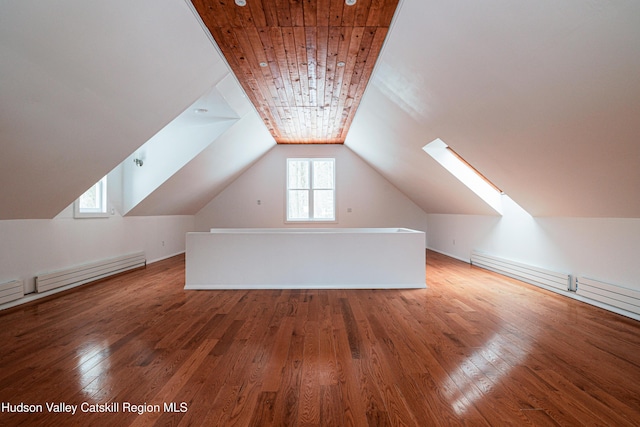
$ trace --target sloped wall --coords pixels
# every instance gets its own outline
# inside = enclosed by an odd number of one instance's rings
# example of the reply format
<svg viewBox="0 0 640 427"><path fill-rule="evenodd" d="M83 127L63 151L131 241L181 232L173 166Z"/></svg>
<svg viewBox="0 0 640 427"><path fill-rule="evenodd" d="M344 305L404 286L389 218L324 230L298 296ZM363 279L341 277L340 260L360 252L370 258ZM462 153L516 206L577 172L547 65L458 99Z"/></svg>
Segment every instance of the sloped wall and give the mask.
<svg viewBox="0 0 640 427"><path fill-rule="evenodd" d="M196 229L203 231L216 227L403 227L426 231L426 213L348 148L344 146L330 145L279 145L274 148L223 191L196 215ZM285 224L285 178L287 157L305 157L324 156L336 158L336 173L337 223L311 224Z"/></svg>
<svg viewBox="0 0 640 427"><path fill-rule="evenodd" d="M158 0L91 2L72 0L60 2L3 2L0 17L0 112L0 138L2 149L0 160L0 219L52 219L89 187L117 165L211 87L227 67L197 22L186 1Z"/></svg>

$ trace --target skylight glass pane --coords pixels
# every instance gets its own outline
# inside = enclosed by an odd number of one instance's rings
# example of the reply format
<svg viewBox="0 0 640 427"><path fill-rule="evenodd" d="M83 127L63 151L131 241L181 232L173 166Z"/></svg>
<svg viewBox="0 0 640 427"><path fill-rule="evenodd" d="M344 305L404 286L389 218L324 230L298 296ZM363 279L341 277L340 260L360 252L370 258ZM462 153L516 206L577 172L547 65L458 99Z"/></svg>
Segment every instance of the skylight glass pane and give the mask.
<svg viewBox="0 0 640 427"><path fill-rule="evenodd" d="M304 160L288 160L288 188L293 189L310 189L310 184L309 180L310 176L309 170L310 166L308 161Z"/></svg>
<svg viewBox="0 0 640 427"><path fill-rule="evenodd" d="M290 190L288 193L288 219L292 220L309 219L309 191L305 190Z"/></svg>
<svg viewBox="0 0 640 427"><path fill-rule="evenodd" d="M315 160L313 163L313 189L334 189L334 162L331 160Z"/></svg>
<svg viewBox="0 0 640 427"><path fill-rule="evenodd" d="M334 190L314 190L314 218L319 219L334 220Z"/></svg>
<svg viewBox="0 0 640 427"><path fill-rule="evenodd" d="M439 163L498 213L502 215L502 206L501 193L488 183L471 168L447 149L448 146L439 138L424 146L423 150Z"/></svg>

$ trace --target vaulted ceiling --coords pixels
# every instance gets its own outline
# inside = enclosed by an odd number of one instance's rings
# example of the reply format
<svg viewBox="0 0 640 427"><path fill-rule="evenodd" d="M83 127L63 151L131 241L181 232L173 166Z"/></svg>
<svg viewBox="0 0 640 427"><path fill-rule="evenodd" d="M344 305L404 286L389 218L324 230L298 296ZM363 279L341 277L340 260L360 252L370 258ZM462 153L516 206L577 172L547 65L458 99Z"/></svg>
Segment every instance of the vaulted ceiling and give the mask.
<svg viewBox="0 0 640 427"><path fill-rule="evenodd" d="M321 0L289 1L254 0L239 2L211 0L192 0L197 11L270 132L278 143L343 143L367 84L388 31L398 0L360 0L352 4L343 0Z"/></svg>
<svg viewBox="0 0 640 427"><path fill-rule="evenodd" d="M96 181L123 162L177 117L207 110L207 114L182 121L193 132L211 128L224 117L212 117L206 94L216 90L234 112L233 124L154 190L129 213L136 215L194 214L278 141L287 142L341 141L428 213L491 214L484 204L421 150L424 145L439 137L534 216L611 217L640 217L640 1L577 0L522 2L507 0L429 2L421 0L400 0L395 13L381 0L361 0L349 7L339 0L248 0L243 8L229 1L212 3L218 25L208 30L191 0L117 0L106 2L67 0L53 3L27 0L0 4L0 219L53 218ZM350 56L343 67L336 67L347 43L335 45L330 36L350 33L349 47L360 27L316 29L316 55L306 53L306 72L315 77L316 90L325 85L324 105L317 96L316 127L305 116L310 104L296 103L306 92L297 90L295 74L305 75L305 55L296 47L302 33L293 23L306 22L310 6L323 11L342 11L341 22L363 22L358 7L383 5L379 16L393 17L383 43L376 64ZM329 105L339 104L334 117L348 111L348 119L334 126L331 136L319 131L319 114L325 114L327 88L342 76L341 93L352 93L351 109L342 106L333 89ZM349 59L354 67L373 70L356 110L353 106L363 86L352 92L354 74L345 78ZM220 52L252 46L241 73ZM243 43L216 42L210 35L225 28ZM297 116L299 130L315 129L318 133L293 136L296 126L276 128L278 119L291 124ZM289 120L277 110L287 104L304 107ZM243 90L239 83L248 74L265 80ZM370 36L367 46L377 46L382 36L367 34L368 22L359 42ZM290 31L268 25L281 20L291 22ZM317 56L327 39L326 69L320 66L323 55ZM276 74L294 76L288 89ZM264 121L266 112L273 115L269 102L275 103L277 116ZM259 103L254 88L267 95ZM256 6L263 4L264 20ZM251 18L254 31L245 29ZM189 142L178 138L175 147Z"/></svg>

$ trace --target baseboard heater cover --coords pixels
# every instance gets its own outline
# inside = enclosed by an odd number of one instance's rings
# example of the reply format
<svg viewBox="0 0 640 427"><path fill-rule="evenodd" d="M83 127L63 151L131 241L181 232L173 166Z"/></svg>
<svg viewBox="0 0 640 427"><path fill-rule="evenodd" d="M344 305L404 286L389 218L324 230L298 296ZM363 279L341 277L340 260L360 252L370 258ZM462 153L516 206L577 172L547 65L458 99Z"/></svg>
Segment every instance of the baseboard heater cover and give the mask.
<svg viewBox="0 0 640 427"><path fill-rule="evenodd" d="M556 272L506 259L497 257L479 251L473 250L471 256L471 264L488 270L514 278L533 285L544 287L549 287L564 291L571 291L571 275L564 273Z"/></svg>
<svg viewBox="0 0 640 427"><path fill-rule="evenodd" d="M100 279L129 270L145 266L146 262L144 252L139 252L102 260L86 264L39 275L36 278L36 292L41 293L65 286L72 285L79 285Z"/></svg>
<svg viewBox="0 0 640 427"><path fill-rule="evenodd" d="M576 295L612 306L635 314L640 315L640 291L638 291L593 279L582 277L576 277Z"/></svg>
<svg viewBox="0 0 640 427"><path fill-rule="evenodd" d="M2 304L20 299L24 296L24 289L22 280L15 280L1 284L0 285L0 304Z"/></svg>

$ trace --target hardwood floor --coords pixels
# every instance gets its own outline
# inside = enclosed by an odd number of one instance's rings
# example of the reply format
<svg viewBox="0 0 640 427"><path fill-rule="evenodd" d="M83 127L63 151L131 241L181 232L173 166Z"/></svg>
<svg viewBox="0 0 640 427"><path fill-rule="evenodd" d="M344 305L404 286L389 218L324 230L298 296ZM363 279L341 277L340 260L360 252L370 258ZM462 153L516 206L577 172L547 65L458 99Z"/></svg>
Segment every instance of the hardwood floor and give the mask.
<svg viewBox="0 0 640 427"><path fill-rule="evenodd" d="M184 291L184 258L177 257L43 301L0 312L0 425L101 425L314 426L587 425L628 426L640 424L640 323L627 318L428 252L426 290L302 290ZM77 405L75 414L50 412L46 403ZM37 413L17 413L27 405Z"/></svg>

